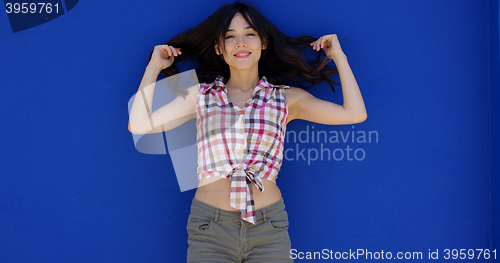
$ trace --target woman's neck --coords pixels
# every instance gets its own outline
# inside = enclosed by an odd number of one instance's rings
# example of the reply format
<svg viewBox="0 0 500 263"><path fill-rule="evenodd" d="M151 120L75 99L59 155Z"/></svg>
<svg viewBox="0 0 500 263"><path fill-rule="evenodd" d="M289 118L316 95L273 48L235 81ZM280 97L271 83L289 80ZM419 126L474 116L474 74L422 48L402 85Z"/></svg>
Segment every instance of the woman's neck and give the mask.
<svg viewBox="0 0 500 263"><path fill-rule="evenodd" d="M230 78L228 80L226 84L227 87L231 89L240 89L240 90L245 92L246 91L253 90L260 80L259 78L258 71L257 69L254 70L251 69L247 70L231 70L230 74Z"/></svg>

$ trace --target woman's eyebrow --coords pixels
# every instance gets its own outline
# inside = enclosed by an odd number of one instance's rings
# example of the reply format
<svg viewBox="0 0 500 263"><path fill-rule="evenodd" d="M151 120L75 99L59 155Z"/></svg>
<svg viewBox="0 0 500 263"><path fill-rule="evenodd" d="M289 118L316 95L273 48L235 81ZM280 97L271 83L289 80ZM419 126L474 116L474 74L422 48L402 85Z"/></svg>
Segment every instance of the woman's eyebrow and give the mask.
<svg viewBox="0 0 500 263"><path fill-rule="evenodd" d="M254 29L250 26L248 26L243 29ZM227 32L232 31L236 31L233 29L228 29Z"/></svg>

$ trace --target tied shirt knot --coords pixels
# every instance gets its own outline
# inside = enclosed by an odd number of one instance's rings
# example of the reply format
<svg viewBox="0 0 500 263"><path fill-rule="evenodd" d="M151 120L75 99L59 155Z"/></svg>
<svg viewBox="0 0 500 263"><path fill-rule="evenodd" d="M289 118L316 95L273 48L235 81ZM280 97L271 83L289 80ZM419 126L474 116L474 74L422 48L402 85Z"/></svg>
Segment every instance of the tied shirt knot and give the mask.
<svg viewBox="0 0 500 263"><path fill-rule="evenodd" d="M242 213L242 218L247 221L254 224L256 223L255 210L255 206L253 196L252 184L256 185L260 192L264 191L264 187L262 181L260 177L255 175L252 171L247 169L247 165L244 163L240 163L233 169L233 173L231 178L231 182L230 205L234 208L238 210Z"/></svg>

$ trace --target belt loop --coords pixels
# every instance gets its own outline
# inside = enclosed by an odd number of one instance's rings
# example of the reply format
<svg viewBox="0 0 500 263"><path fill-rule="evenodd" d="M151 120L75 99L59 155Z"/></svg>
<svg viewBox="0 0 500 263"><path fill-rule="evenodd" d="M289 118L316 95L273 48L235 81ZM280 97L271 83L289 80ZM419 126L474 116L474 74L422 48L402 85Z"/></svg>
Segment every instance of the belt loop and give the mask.
<svg viewBox="0 0 500 263"><path fill-rule="evenodd" d="M264 208L262 210L261 208L263 219L263 221L266 222L267 221L266 212Z"/></svg>
<svg viewBox="0 0 500 263"><path fill-rule="evenodd" d="M219 209L216 209L214 216L214 221L217 222L218 220L219 215L220 211Z"/></svg>

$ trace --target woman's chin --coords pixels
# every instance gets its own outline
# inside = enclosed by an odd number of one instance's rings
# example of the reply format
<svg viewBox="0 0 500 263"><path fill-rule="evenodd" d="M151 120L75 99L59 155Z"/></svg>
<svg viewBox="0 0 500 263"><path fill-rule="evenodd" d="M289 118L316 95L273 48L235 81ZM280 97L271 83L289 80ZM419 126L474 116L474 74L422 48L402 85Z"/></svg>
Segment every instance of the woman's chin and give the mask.
<svg viewBox="0 0 500 263"><path fill-rule="evenodd" d="M229 66L234 70L248 70L253 68L258 69L258 63L243 63L239 62L241 63L235 63Z"/></svg>

